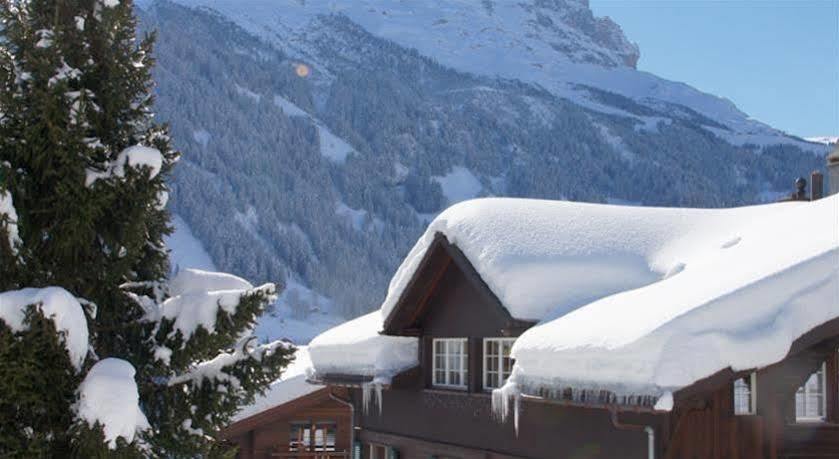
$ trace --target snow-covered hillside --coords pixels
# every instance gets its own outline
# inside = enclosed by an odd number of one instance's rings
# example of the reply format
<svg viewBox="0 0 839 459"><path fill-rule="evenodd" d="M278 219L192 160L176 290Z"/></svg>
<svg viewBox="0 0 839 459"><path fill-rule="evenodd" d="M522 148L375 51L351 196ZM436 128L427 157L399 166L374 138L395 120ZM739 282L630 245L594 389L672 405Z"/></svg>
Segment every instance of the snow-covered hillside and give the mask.
<svg viewBox="0 0 839 459"><path fill-rule="evenodd" d="M360 315L380 304L389 278L425 226L449 205L475 197L508 196L661 206L719 207L770 201L790 192L792 179L824 166L826 146L788 136L749 119L728 101L634 69L638 51L611 21L594 18L584 1L493 2L442 0L434 4L391 0L346 2L271 0L151 0L141 3L141 27L157 30L156 109L160 119L171 124L173 141L184 154L173 175L170 209L180 217L172 244L192 246L200 261L255 281L288 285L284 299L258 327L262 336L303 341L331 323ZM175 252L174 264L182 268L191 264Z"/></svg>
<svg viewBox="0 0 839 459"><path fill-rule="evenodd" d="M654 124L656 120L605 104L587 89L593 87L629 98L644 106L660 109L671 104L684 106L719 123L723 127L707 126L709 131L735 144L771 145L785 143L822 152L821 148L801 139L792 137L752 118L738 109L730 100L702 92L686 84L667 80L634 68L641 52L611 19L594 17L587 0L524 1L520 2L489 0L478 1L446 0L431 2L407 2L403 0L358 0L351 2L337 2L333 0L175 0L186 5L207 7L219 12L247 30L276 45L290 56L313 63L328 78L327 57L312 44L330 32L321 21L324 15L343 15L370 33L427 56L447 67L472 74L515 80L540 86L557 95L594 110L642 119ZM676 107L669 107L674 116L680 116Z"/></svg>

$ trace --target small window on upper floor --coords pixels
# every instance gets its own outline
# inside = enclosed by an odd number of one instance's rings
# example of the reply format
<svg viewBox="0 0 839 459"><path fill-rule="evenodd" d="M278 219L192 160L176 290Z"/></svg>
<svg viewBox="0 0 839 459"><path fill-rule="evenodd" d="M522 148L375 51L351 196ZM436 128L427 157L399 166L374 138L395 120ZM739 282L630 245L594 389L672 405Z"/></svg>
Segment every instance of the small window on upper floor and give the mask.
<svg viewBox="0 0 839 459"><path fill-rule="evenodd" d="M311 443L311 423L306 421L301 421L299 422L293 422L290 424L289 447L289 451L309 451Z"/></svg>
<svg viewBox="0 0 839 459"><path fill-rule="evenodd" d="M468 350L466 338L439 338L433 340L433 377L432 381L434 386L447 388L466 389L468 378Z"/></svg>
<svg viewBox="0 0 839 459"><path fill-rule="evenodd" d="M826 383L825 379L826 371L826 365L823 363L821 368L810 376L803 386L800 387L796 393L795 399L796 419L799 422L815 422L826 420Z"/></svg>
<svg viewBox="0 0 839 459"><path fill-rule="evenodd" d="M510 375L512 370L513 360L510 355L511 349L515 339L513 338L485 338L483 342L483 389L488 390L502 387Z"/></svg>
<svg viewBox="0 0 839 459"><path fill-rule="evenodd" d="M734 415L754 415L755 413L757 390L757 376L754 372L749 375L735 381L733 387Z"/></svg>

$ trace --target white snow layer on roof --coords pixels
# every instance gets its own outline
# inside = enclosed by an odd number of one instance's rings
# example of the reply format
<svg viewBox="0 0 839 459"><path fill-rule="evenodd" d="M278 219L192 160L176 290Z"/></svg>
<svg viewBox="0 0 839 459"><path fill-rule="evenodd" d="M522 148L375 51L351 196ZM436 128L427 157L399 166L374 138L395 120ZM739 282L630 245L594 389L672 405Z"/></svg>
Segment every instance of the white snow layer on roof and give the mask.
<svg viewBox="0 0 839 459"><path fill-rule="evenodd" d="M0 319L15 332L23 331L26 327L25 320L26 306L35 305L46 318L53 320L56 330L64 335L60 337L67 350L71 361L76 369L80 370L88 350L88 331L86 319L81 306L77 299L63 288L57 287L37 288L28 288L0 293Z"/></svg>
<svg viewBox="0 0 839 459"><path fill-rule="evenodd" d="M387 384L393 376L417 365L418 338L380 335L383 324L382 316L378 310L368 314L344 323L321 334L312 340L308 349L312 364L313 378L323 377L329 374L347 374L369 376L377 383Z"/></svg>
<svg viewBox="0 0 839 459"><path fill-rule="evenodd" d="M122 436L128 443L132 442L136 433L149 427L147 419L139 407L139 396L137 386L134 379L135 369L128 361L115 358L107 358L96 363L88 373L78 389L80 397L77 408L78 417L92 426L98 421L103 427L105 439L113 450L116 446L116 439Z"/></svg>
<svg viewBox="0 0 839 459"><path fill-rule="evenodd" d="M672 266L682 265L677 273L645 286L597 299L557 319L547 320L524 333L513 347L516 362L512 381L522 387L574 387L580 389L608 389L619 395L664 395L729 367L736 371L763 367L784 359L794 340L824 322L839 317L839 195L813 202L787 203L718 211L690 211L705 214L693 222L688 232L664 241L647 257ZM663 214L679 215L672 209L653 209Z"/></svg>
<svg viewBox="0 0 839 459"><path fill-rule="evenodd" d="M331 330L313 340L311 354L316 371L328 368L335 373L374 374L417 365L416 353L404 352L404 360L392 358L402 340L415 340L377 335L382 320L391 312L437 232L459 248L513 317L540 322L517 340L512 353L516 360L512 382L525 389L571 387L582 389L610 389L618 395L663 395L728 367L736 370L762 367L783 359L795 339L823 322L839 317L839 197L833 196L814 202L794 202L728 209L647 208L535 200L493 198L468 201L449 208L432 223L396 272L381 310Z"/></svg>
<svg viewBox="0 0 839 459"><path fill-rule="evenodd" d="M309 394L323 388L323 386L308 383L306 372L312 366L306 346L296 348L295 359L283 372L280 378L273 382L262 396L257 396L253 403L244 407L233 417L233 421L237 422Z"/></svg>
<svg viewBox="0 0 839 459"><path fill-rule="evenodd" d="M17 221L18 217L15 207L14 207L12 197L10 193L6 191L0 191L0 227L4 228L8 234L8 239L9 245L14 252L20 243Z"/></svg>

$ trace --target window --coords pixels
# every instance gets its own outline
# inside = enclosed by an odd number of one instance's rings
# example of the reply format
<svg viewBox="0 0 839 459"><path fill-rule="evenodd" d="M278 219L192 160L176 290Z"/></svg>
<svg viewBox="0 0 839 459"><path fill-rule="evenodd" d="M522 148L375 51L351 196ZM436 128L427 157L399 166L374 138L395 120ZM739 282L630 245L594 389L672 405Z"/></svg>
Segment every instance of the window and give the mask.
<svg viewBox="0 0 839 459"><path fill-rule="evenodd" d="M825 379L826 369L824 363L820 370L810 376L803 386L798 389L795 399L797 421L821 421L825 420L826 412L826 383Z"/></svg>
<svg viewBox="0 0 839 459"><path fill-rule="evenodd" d="M336 423L319 423L315 425L314 432L314 451L335 451L336 441Z"/></svg>
<svg viewBox="0 0 839 459"><path fill-rule="evenodd" d="M289 451L308 451L311 443L311 427L309 422L293 422L290 426L289 447Z"/></svg>
<svg viewBox="0 0 839 459"><path fill-rule="evenodd" d="M332 422L313 423L309 421L298 421L290 424L289 451L297 452L316 451L335 451L336 443L336 423Z"/></svg>
<svg viewBox="0 0 839 459"><path fill-rule="evenodd" d="M734 415L751 415L755 414L757 389L756 384L756 373L753 372L748 376L739 379L734 382L733 390L734 410Z"/></svg>
<svg viewBox="0 0 839 459"><path fill-rule="evenodd" d="M485 338L483 344L483 353L484 357L483 374L483 385L484 389L490 389L502 387L511 373L513 361L510 356L510 352L515 339L513 338Z"/></svg>
<svg viewBox="0 0 839 459"><path fill-rule="evenodd" d="M433 385L443 387L465 389L467 386L467 372L468 358L467 339L463 338L449 338L445 339L433 339Z"/></svg>

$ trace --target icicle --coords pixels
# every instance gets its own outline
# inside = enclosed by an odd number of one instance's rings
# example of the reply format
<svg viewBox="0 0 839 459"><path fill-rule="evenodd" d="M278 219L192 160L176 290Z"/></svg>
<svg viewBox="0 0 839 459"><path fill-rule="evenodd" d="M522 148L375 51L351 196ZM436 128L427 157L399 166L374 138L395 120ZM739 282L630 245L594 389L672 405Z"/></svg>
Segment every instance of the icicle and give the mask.
<svg viewBox="0 0 839 459"><path fill-rule="evenodd" d="M373 381L362 384L362 399L363 411L365 415L369 412L370 405L373 404L377 406L379 415L382 415L383 401L382 393L383 389L383 382L379 380L375 379Z"/></svg>
<svg viewBox="0 0 839 459"><path fill-rule="evenodd" d="M382 384L378 383L375 386L376 397L378 406L379 414L381 417L383 405L382 392Z"/></svg>
<svg viewBox="0 0 839 459"><path fill-rule="evenodd" d="M492 411L495 417L501 420L501 422L505 422L509 414L510 408L510 400L514 401L512 407L514 411L513 416L516 436L518 433L521 393L520 388L515 383L508 381L505 385L498 389L493 390L492 395Z"/></svg>
<svg viewBox="0 0 839 459"><path fill-rule="evenodd" d="M370 387L369 383L364 383L361 385L362 395L362 410L364 415L368 415L368 410L370 395Z"/></svg>

